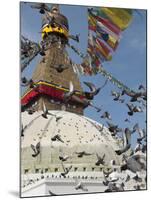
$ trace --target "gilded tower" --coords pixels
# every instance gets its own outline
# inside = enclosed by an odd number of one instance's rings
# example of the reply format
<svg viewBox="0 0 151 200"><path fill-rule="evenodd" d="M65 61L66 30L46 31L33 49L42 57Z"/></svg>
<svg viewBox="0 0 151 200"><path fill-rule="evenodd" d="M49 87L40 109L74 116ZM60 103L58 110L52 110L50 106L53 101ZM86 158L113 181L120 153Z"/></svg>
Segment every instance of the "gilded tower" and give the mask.
<svg viewBox="0 0 151 200"><path fill-rule="evenodd" d="M63 95L69 91L69 83L72 82L74 89L79 97L82 98L83 94L79 79L72 66L72 62L68 55L66 48L68 43L69 33L69 28L68 21L66 17L60 13L59 6L57 5L53 5L50 10L43 15L42 22L42 29L41 27L42 39L41 46L46 50L41 52L42 58L35 70L32 77L33 82L38 86L33 88L28 88L28 89L22 98L22 107L29 108L34 105L35 110L43 110L43 102L44 102L48 110L65 110L79 114L83 114L83 105L71 100L67 102L64 102Z"/></svg>

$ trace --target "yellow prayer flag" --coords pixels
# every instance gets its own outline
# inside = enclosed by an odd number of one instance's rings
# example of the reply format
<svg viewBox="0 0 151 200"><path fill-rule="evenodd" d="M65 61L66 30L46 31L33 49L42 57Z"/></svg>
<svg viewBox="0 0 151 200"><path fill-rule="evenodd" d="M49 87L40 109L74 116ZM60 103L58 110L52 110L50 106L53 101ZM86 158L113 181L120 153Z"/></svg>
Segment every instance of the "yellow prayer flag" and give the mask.
<svg viewBox="0 0 151 200"><path fill-rule="evenodd" d="M107 8L103 7L105 8L101 8L101 12L102 10L108 18L116 25L122 30L126 29L130 24L132 20L132 11L129 9L113 8Z"/></svg>
<svg viewBox="0 0 151 200"><path fill-rule="evenodd" d="M88 15L88 19L89 23L93 26L96 26L96 20L92 15Z"/></svg>

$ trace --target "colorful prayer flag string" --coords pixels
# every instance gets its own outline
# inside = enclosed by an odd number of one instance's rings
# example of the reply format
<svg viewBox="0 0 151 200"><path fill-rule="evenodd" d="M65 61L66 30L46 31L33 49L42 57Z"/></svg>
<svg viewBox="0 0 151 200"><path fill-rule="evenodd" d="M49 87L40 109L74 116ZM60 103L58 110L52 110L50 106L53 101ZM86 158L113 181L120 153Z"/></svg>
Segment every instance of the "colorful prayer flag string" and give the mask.
<svg viewBox="0 0 151 200"><path fill-rule="evenodd" d="M120 89L124 89L128 91L133 91L115 78L108 72L104 69L102 63L108 61L112 60L113 53L115 52L120 41L122 32L124 30L129 26L132 20L132 10L127 9L109 8L89 8L88 11L88 38L87 53L86 57L84 57L83 63L80 65L83 69L82 74L87 75L94 75L100 73L108 79L115 85ZM78 65L77 69L79 69Z"/></svg>

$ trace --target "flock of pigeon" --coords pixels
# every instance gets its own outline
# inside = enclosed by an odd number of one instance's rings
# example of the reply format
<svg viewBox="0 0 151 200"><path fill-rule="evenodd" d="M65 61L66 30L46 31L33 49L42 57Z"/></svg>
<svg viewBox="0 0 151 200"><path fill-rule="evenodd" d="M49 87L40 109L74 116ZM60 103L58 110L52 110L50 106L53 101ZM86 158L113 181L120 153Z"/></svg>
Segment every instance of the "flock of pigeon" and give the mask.
<svg viewBox="0 0 151 200"><path fill-rule="evenodd" d="M126 190L125 185L129 184L129 181L134 181L132 186L128 188L129 190L140 189L145 189L146 185L146 173L144 173L146 170L146 156L143 154L137 154L135 153L130 156L126 156L124 153L122 157L122 163L121 165L118 169L113 161L112 165L112 169L110 171L104 170L103 171L103 179L102 183L105 187L106 186L104 191L107 192L118 191L122 191ZM64 167L64 162L68 160L71 156L65 155L61 152L59 159L61 160L61 164L64 171L59 174L64 178L65 178L72 168L72 164L68 167ZM75 189L77 190L88 191L88 189L85 184L76 177L75 178L76 184ZM101 165L105 166L105 154L101 157L96 153L97 160L95 164L97 166ZM88 156L93 155L82 150L82 152L75 152L79 158L84 156Z"/></svg>
<svg viewBox="0 0 151 200"><path fill-rule="evenodd" d="M103 170L104 180L102 183L106 187L105 192L118 191L122 191L126 190L124 186L132 180L136 182L132 189L137 190L145 188L147 179L146 176L141 178L140 173L142 170L146 173L146 157L147 145L146 130L141 128L137 122L132 128L126 127L124 130L117 125L112 123L112 116L108 111L104 111L100 117L101 119L105 119L108 126L108 129L113 137L118 136L121 132L122 134L123 147L120 149L115 151L118 156L122 156L122 163L120 167L120 173L114 166L110 173ZM120 103L124 103L124 99L121 98L125 95L131 97L130 102L125 104L128 109L127 114L130 116L134 115L137 112L144 112L140 105L139 107L131 103L136 102L146 107L146 90L143 86L139 86L139 90L144 90L137 93L130 93L126 91L122 91L122 93L118 93L114 91L111 91L111 95L114 97L113 101L119 101ZM96 89L95 85L89 82L83 82L90 88L90 92L83 92L85 96L84 103L86 106L91 106L97 108L97 112L99 112L103 109L95 107L92 103L94 96L98 94L102 88L107 84L107 80L102 87ZM72 168L72 164L68 167L64 167L64 162L71 158L71 155L66 155L60 150L59 160L60 159L63 171L60 174L61 177L66 178L66 177ZM64 94L64 103L67 103L71 97L76 99L78 102L78 100L75 94L74 87L71 81L69 84L69 91ZM56 123L63 117L51 113L46 107L45 103L43 101L43 113L40 115L47 120L49 114L56 118ZM37 85L32 80L28 80L24 77L22 80L22 85L37 89ZM79 182L76 177L75 182L77 183L75 187L76 190L81 190L87 193L88 189L80 180ZM36 157L40 152L40 142L38 142L35 147L32 143L31 148L33 151L32 157ZM101 157L96 153L97 160L95 164L97 166L101 165L105 165L105 154ZM64 142L60 134L55 134L50 140L54 142L57 141L64 143ZM132 134L137 134L137 140L135 148L131 148L131 138ZM80 157L92 155L91 153L84 151L79 152L74 152L77 157L82 158ZM122 175L126 171L131 171L132 175L126 174L123 179ZM27 127L22 127L21 136L24 137L24 131ZM131 152L129 156L126 154L129 149L131 149ZM124 122L131 122L127 117ZM55 195L55 194L50 191L50 195ZM30 110L29 114L35 113ZM102 129L103 131L104 126L103 124Z"/></svg>
<svg viewBox="0 0 151 200"><path fill-rule="evenodd" d="M119 169L114 163L113 161L112 170L108 171L104 169L103 170L103 176L100 182L105 189L102 191L100 187L100 192L119 192L129 190L139 190L146 189L146 185L147 179L146 173L144 173L146 169L146 157L142 154L135 154L129 157L128 157L124 154L123 155L122 160L122 164ZM87 183L90 183L86 181L88 177L83 177L73 176L75 183L71 185L74 185L74 189L77 190L85 192L89 192L89 187ZM60 151L60 155L59 158L61 161L63 172L60 173L59 177L66 178L73 166L71 165L67 167L65 167L64 162L68 160L71 156L64 155L62 151ZM98 160L95 165L105 164L104 160L105 156L105 153L102 157L102 158L97 155L98 156ZM74 152L79 156L77 157L89 156L86 152ZM35 180L30 179L27 185L29 185L36 182L35 181ZM49 189L49 194L52 196L57 196L57 194L56 194L50 190ZM41 172L42 176L41 175L41 180L45 178L43 174L43 172ZM46 178L50 178L49 175L46 175Z"/></svg>

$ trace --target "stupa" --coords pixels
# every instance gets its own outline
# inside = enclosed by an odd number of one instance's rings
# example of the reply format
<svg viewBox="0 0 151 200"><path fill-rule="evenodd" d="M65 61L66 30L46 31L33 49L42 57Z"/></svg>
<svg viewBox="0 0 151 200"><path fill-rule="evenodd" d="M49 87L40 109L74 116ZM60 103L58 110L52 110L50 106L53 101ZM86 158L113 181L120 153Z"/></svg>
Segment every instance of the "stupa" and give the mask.
<svg viewBox="0 0 151 200"><path fill-rule="evenodd" d="M85 105L76 101L72 98L67 102L64 101L64 95L70 90L69 85L71 81L75 91L74 95L81 99L85 98L80 82L77 75L72 67L70 59L66 50L66 46L68 42L69 30L68 19L60 13L58 5L53 5L50 12L44 18L42 22L42 32L43 44L47 46L47 49L44 53L43 57L37 66L33 74L32 79L36 86L32 88L27 89L21 100L22 109L21 118L21 122L24 130L21 139L21 197L36 196L71 194L98 192L103 192L105 187L102 183L103 175L102 170L109 171L114 167L119 169L121 158L114 152L121 147L121 141L117 136L113 137L108 129L102 125L84 116L83 113ZM75 187L75 179L81 180L87 185L88 191L78 190ZM43 118L44 107L48 110L48 115ZM97 163L98 156L103 158L103 163ZM69 173L63 176L64 169L70 169ZM38 153L32 149L39 145ZM51 24L49 21L49 16L51 19ZM79 153L84 151L83 155ZM63 162L63 156L65 160Z"/></svg>

